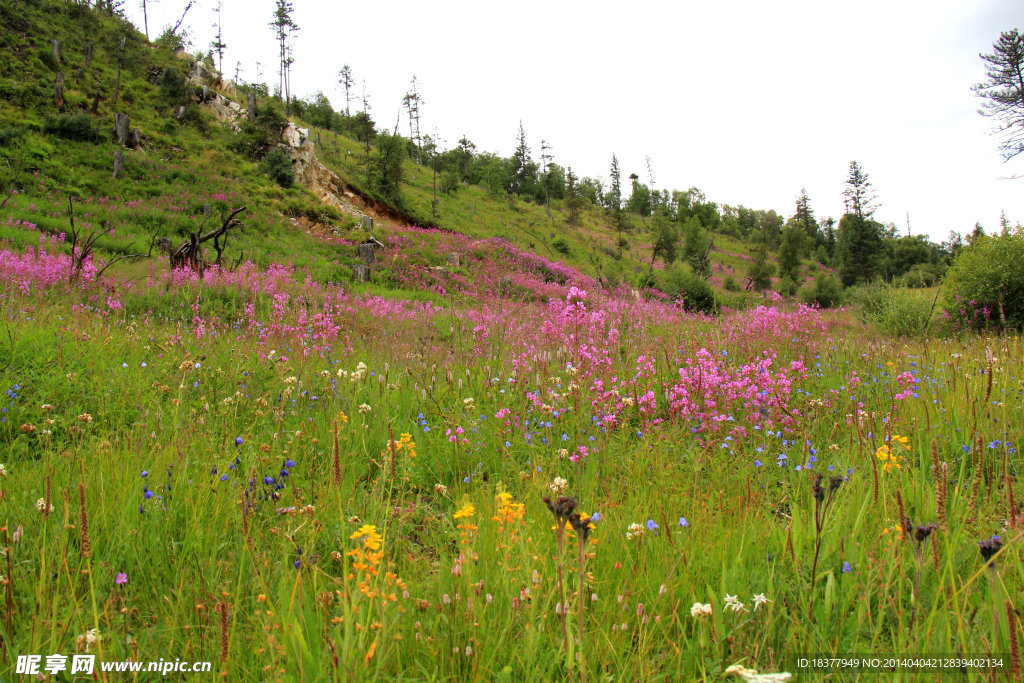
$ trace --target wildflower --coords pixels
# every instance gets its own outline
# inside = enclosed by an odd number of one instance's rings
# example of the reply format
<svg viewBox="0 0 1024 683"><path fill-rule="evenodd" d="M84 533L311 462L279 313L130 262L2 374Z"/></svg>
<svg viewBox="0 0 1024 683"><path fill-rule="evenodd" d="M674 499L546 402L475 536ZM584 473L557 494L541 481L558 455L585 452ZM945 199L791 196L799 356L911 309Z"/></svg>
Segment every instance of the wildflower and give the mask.
<svg viewBox="0 0 1024 683"><path fill-rule="evenodd" d="M0 463L0 476L5 477L7 476L7 471L3 463Z"/></svg>
<svg viewBox="0 0 1024 683"><path fill-rule="evenodd" d="M20 428L23 433L31 433L37 431L37 429L34 425L27 423L22 424Z"/></svg>
<svg viewBox="0 0 1024 683"><path fill-rule="evenodd" d="M556 476L552 482L547 486L552 493L560 495L565 493L567 487L567 480L561 477Z"/></svg>
<svg viewBox="0 0 1024 683"><path fill-rule="evenodd" d="M627 529L626 536L627 540L631 540L638 539L642 536L644 532L644 526L638 523L632 523Z"/></svg>
<svg viewBox="0 0 1024 683"><path fill-rule="evenodd" d="M124 584L128 582L128 577L126 573L121 572L117 574L115 579L115 583L119 585Z"/></svg>
<svg viewBox="0 0 1024 683"><path fill-rule="evenodd" d="M1003 544L999 536L995 535L988 539L979 542L979 550L984 560L989 561L1001 550Z"/></svg>
<svg viewBox="0 0 1024 683"><path fill-rule="evenodd" d="M366 414L370 412L371 411L371 407L367 404L363 403L365 404L360 404L358 408L358 412L361 414Z"/></svg>
<svg viewBox="0 0 1024 683"><path fill-rule="evenodd" d="M653 531L658 530L659 526L653 519L649 519L646 524L648 530Z"/></svg>
<svg viewBox="0 0 1024 683"><path fill-rule="evenodd" d="M236 447L241 446L244 442L243 438L239 436L235 438L235 443Z"/></svg>
<svg viewBox="0 0 1024 683"><path fill-rule="evenodd" d="M698 618L712 615L712 608L711 604L703 604L699 602L695 602L690 611L692 617Z"/></svg>
<svg viewBox="0 0 1024 683"><path fill-rule="evenodd" d="M53 410L54 406L51 404L41 404L41 409L48 412Z"/></svg>
<svg viewBox="0 0 1024 683"><path fill-rule="evenodd" d="M46 498L39 498L35 504L36 509L41 512L53 512L54 508L51 502L48 504Z"/></svg>
<svg viewBox="0 0 1024 683"><path fill-rule="evenodd" d="M792 674L788 672L762 674L753 669L748 669L739 664L729 666L724 673L725 677L735 676L752 683L783 683L792 680Z"/></svg>
<svg viewBox="0 0 1024 683"><path fill-rule="evenodd" d="M755 604L754 610L756 611L761 605L772 601L766 598L764 594L756 594L753 596L754 606Z"/></svg>
<svg viewBox="0 0 1024 683"><path fill-rule="evenodd" d="M843 565L842 566L842 573L847 573L852 572L852 568L848 561L844 561Z"/></svg>
<svg viewBox="0 0 1024 683"><path fill-rule="evenodd" d="M685 517L680 517L678 522L678 526L682 528L688 527L690 525L689 524Z"/></svg>
<svg viewBox="0 0 1024 683"><path fill-rule="evenodd" d="M448 487L441 483L437 483L434 488L435 492L442 496L447 495Z"/></svg>
<svg viewBox="0 0 1024 683"><path fill-rule="evenodd" d="M339 423L344 424L349 421L348 417L343 411L339 411L336 418Z"/></svg>
<svg viewBox="0 0 1024 683"><path fill-rule="evenodd" d="M92 422L92 416L88 413L84 413L79 415L77 419L81 422L88 424Z"/></svg>
<svg viewBox="0 0 1024 683"><path fill-rule="evenodd" d="M76 641L77 649L80 651L89 652L92 648L100 643L102 639L97 628L93 628L83 634L77 636Z"/></svg>

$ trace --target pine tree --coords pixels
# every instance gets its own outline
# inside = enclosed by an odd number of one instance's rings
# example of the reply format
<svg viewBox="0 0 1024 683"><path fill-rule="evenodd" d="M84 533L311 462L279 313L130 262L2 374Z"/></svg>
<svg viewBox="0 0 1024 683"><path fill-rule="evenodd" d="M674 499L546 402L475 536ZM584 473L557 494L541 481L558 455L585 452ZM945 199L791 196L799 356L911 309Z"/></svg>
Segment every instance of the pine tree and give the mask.
<svg viewBox="0 0 1024 683"><path fill-rule="evenodd" d="M210 48L218 55L218 73L223 79L223 57L224 51L227 46L223 41L222 26L222 2L218 2L216 9L217 17L217 21L213 26L216 30L215 36Z"/></svg>
<svg viewBox="0 0 1024 683"><path fill-rule="evenodd" d="M521 120L518 132L518 143L512 158L511 176L509 188L512 193L519 193L526 187L531 179L530 176L535 168L530 155L530 150L527 144L526 134Z"/></svg>
<svg viewBox="0 0 1024 683"><path fill-rule="evenodd" d="M618 237L618 258L622 259L622 251L625 241L623 234L627 225L622 207L621 182L621 174L617 157L613 153L610 169L610 189L607 196L608 207L612 216L613 225Z"/></svg>
<svg viewBox="0 0 1024 683"><path fill-rule="evenodd" d="M276 0L275 10L273 16L273 20L270 25L274 30L279 52L279 85L280 91L286 102L286 114L290 114L290 102L289 71L293 60L291 56L291 49L288 40L299 30L292 17L294 9L290 0Z"/></svg>
<svg viewBox="0 0 1024 683"><path fill-rule="evenodd" d="M422 164L422 139L420 133L420 108L422 104L422 99L419 89L417 77L413 75L409 91L403 96L403 106L406 110L409 118L410 134L410 139L415 142L417 149L417 163Z"/></svg>
<svg viewBox="0 0 1024 683"><path fill-rule="evenodd" d="M857 161L851 161L846 182L846 187L843 192L845 209L846 213L855 215L862 220L870 219L876 208L875 201L876 197L868 174L862 171Z"/></svg>
<svg viewBox="0 0 1024 683"><path fill-rule="evenodd" d="M821 238L818 224L814 216L814 213L809 204L809 198L804 187L802 188L796 200L796 205L795 218L802 222L803 227L807 235L812 240L812 247L820 242Z"/></svg>
<svg viewBox="0 0 1024 683"><path fill-rule="evenodd" d="M997 119L998 123L995 132L1001 136L1000 151L1005 161L1009 160L1024 152L1024 36L1016 28L1001 33L990 54L981 53L980 57L986 64L986 81L973 86L974 93L985 100L979 113Z"/></svg>
<svg viewBox="0 0 1024 683"><path fill-rule="evenodd" d="M350 90L354 81L351 67L347 63L339 70L338 77L338 82L344 91L346 106L345 111L346 117L350 117Z"/></svg>
<svg viewBox="0 0 1024 683"><path fill-rule="evenodd" d="M580 224L580 210L582 206L582 198L580 195L577 179L570 166L567 171L566 182L567 180L566 193L566 207L568 211L567 224L573 228L579 228Z"/></svg>

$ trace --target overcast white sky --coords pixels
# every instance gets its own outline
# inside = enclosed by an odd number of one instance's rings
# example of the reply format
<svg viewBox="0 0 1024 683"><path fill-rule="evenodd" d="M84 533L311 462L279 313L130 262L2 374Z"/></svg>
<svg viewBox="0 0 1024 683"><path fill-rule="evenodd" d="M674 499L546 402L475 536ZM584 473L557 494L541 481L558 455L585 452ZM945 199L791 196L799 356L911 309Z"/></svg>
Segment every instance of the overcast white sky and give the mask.
<svg viewBox="0 0 1024 683"><path fill-rule="evenodd" d="M711 201L792 214L795 195L805 186L818 216L842 214L841 188L850 161L856 159L870 175L882 205L875 217L905 230L908 211L912 231L943 240L951 229L966 232L978 221L992 232L1003 209L1012 222L1024 222L1024 180L1003 179L1024 172L1024 159L1002 163L990 121L976 114L980 102L969 89L985 74L978 53L989 50L1001 31L1024 26L1024 1L1011 0L864 0L855 4L816 0L670 2L636 1L629 3L522 0L518 2L385 2L342 3L293 0L297 25L293 89L301 97L322 90L339 109L345 107L336 74L343 63L351 64L358 85L365 81L377 125L392 127L413 73L421 83L423 133L437 131L448 148L465 134L482 150L510 155L521 119L536 159L542 138L550 141L556 163L572 166L579 176L607 176L611 154L617 153L624 176L634 171L646 180L644 156L651 156L657 188L700 187ZM271 88L276 82L276 51L270 22L275 0L224 0L225 73L231 77L240 61L243 80L255 80L257 59ZM216 1L203 0L186 19L196 48L209 49ZM163 0L150 7L150 35L177 18L186 0ZM127 14L141 27L141 9L129 5Z"/></svg>

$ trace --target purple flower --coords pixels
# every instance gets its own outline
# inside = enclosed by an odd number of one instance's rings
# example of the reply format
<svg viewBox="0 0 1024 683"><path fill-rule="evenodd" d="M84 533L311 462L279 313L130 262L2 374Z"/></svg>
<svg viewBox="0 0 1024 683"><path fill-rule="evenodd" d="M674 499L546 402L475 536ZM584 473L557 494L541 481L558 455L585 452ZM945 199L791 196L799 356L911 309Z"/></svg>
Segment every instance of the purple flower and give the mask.
<svg viewBox="0 0 1024 683"><path fill-rule="evenodd" d="M115 579L115 583L119 585L124 584L128 582L128 578L127 574L122 572L117 574Z"/></svg>
<svg viewBox="0 0 1024 683"><path fill-rule="evenodd" d="M678 526L682 528L688 527L690 525L689 524L685 517L680 517L678 522Z"/></svg>
<svg viewBox="0 0 1024 683"><path fill-rule="evenodd" d="M653 519L649 519L646 524L648 530L653 531L659 528L659 526Z"/></svg>
<svg viewBox="0 0 1024 683"><path fill-rule="evenodd" d="M243 438L239 436L235 438L235 443L236 447L241 446L244 442Z"/></svg>

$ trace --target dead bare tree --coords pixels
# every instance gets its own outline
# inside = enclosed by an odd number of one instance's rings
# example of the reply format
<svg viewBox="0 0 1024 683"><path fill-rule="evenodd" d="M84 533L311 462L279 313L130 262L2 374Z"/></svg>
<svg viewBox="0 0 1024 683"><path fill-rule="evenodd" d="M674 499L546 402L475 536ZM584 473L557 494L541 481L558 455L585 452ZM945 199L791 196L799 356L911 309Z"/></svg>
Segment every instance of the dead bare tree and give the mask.
<svg viewBox="0 0 1024 683"><path fill-rule="evenodd" d="M99 230L92 231L87 237L83 235L75 224L73 210L73 198L69 195L68 199L69 205L68 215L70 228L72 265L69 274L69 282L73 283L79 278L86 262L92 258L96 243L101 237L115 230L105 221ZM96 273L95 278L99 278L105 270L115 263L130 258L130 254L118 254L107 261Z"/></svg>
<svg viewBox="0 0 1024 683"><path fill-rule="evenodd" d="M220 265L224 246L221 242L221 237L225 236L229 230L242 224L235 217L248 209L241 207L232 211L220 227L205 234L201 234L201 230L191 234L188 241L183 243L171 253L170 261L172 269L186 267L201 273L206 265L202 252L202 244L213 239L214 248L217 254L215 265Z"/></svg>

